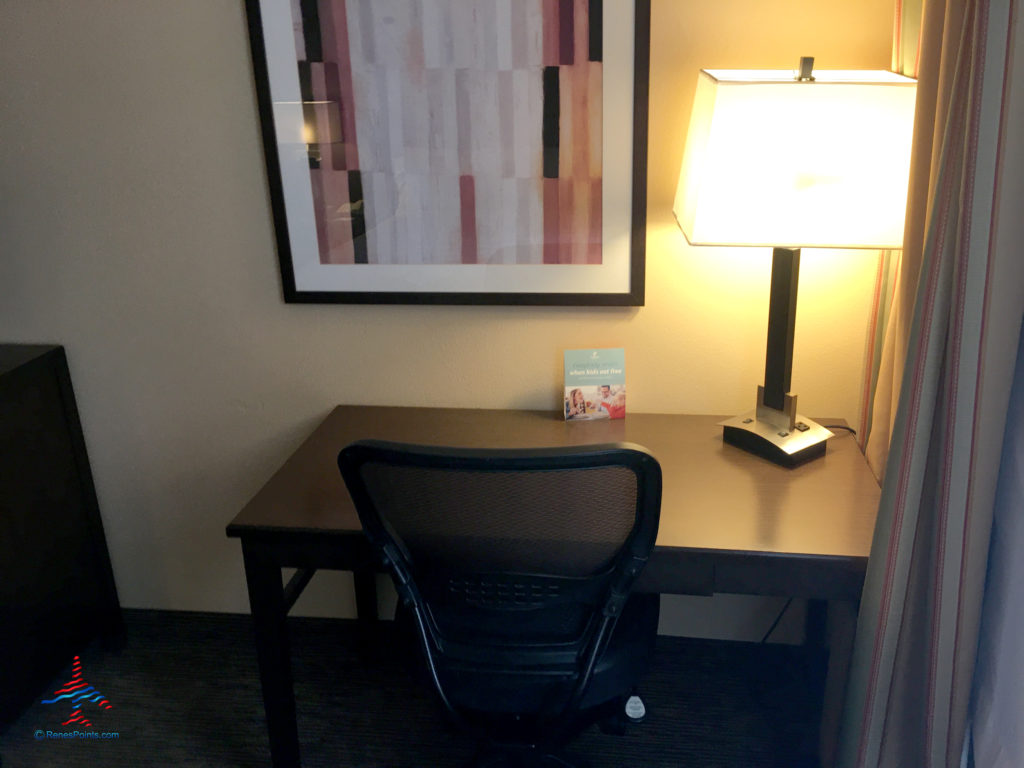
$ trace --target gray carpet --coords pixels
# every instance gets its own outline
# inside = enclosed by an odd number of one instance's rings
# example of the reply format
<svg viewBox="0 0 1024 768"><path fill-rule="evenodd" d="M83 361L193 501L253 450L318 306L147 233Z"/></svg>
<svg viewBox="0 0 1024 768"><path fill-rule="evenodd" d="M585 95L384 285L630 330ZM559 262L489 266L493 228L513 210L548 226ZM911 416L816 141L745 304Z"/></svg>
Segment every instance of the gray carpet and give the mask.
<svg viewBox="0 0 1024 768"><path fill-rule="evenodd" d="M19 719L0 730L0 765L4 768L187 766L266 766L269 758L250 622L248 616L126 610L128 646L118 654L93 646L82 652L83 678L107 698L110 710L87 704L82 713L92 721L91 733L118 733L116 740L35 738L38 731L66 731L67 705L41 703L72 674L69 666ZM732 768L812 766L823 659L798 648L660 637L654 665L641 690L649 711L647 721L618 737L590 729L574 743L571 753L585 757L593 768L626 766ZM458 767L473 753L473 743L445 726L430 695L418 686L387 636L369 652L358 641L351 621L292 619L291 632L303 765L309 768Z"/></svg>

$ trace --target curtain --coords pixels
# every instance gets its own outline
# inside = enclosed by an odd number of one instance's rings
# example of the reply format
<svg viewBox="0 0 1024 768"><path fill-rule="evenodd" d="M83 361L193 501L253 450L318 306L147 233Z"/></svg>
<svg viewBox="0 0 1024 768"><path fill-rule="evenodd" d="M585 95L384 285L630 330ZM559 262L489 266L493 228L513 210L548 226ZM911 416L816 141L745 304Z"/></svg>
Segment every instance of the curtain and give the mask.
<svg viewBox="0 0 1024 768"><path fill-rule="evenodd" d="M893 387L897 328L906 333L906 323L892 321L894 310L900 316L904 315L902 303L897 301L896 289L903 256L902 250L885 250L879 252L872 306L866 343L865 372L861 404L860 443L876 476L881 477L892 427L895 403ZM922 0L897 1L892 44L892 71L915 78L919 75ZM914 144L918 149L931 147L931 133L919 131ZM875 436L872 450L868 450L868 437L873 431L876 401L880 426ZM912 253L919 261L920 253L916 250ZM917 121L918 129L926 124Z"/></svg>
<svg viewBox="0 0 1024 768"><path fill-rule="evenodd" d="M1016 348L1024 309L1024 83L1024 49L1014 45L1019 13L1015 0L926 0L922 18L917 115L906 233L881 372L872 433L867 452L884 465L881 503L861 604L841 728L838 763L842 767L935 768L960 764L972 680L997 474Z"/></svg>
<svg viewBox="0 0 1024 768"><path fill-rule="evenodd" d="M864 454L877 477L883 478L895 419L915 297L924 254L926 221L934 196L960 38L962 37L965 0L943 3L938 0L930 2L926 28L922 12L923 0L907 0L898 3L893 48L894 69L919 79L908 197L908 206L903 249L900 254L883 254L876 294L885 291L876 304L876 324L884 333L881 354L876 361Z"/></svg>
<svg viewBox="0 0 1024 768"><path fill-rule="evenodd" d="M980 768L1014 768L1024 765L1024 641L1024 559L1020 554L1024 549L1024 397L1024 342L1019 347L997 490L974 687L975 692L971 710L971 726L975 767Z"/></svg>

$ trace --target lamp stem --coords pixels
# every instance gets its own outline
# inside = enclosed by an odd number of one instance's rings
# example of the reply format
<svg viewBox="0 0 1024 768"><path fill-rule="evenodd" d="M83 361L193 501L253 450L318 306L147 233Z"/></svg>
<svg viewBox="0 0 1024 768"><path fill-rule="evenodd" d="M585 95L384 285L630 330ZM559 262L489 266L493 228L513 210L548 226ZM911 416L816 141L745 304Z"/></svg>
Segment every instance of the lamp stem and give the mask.
<svg viewBox="0 0 1024 768"><path fill-rule="evenodd" d="M800 250L776 247L773 251L764 389L764 404L781 412L785 407L785 395L790 392L795 329Z"/></svg>

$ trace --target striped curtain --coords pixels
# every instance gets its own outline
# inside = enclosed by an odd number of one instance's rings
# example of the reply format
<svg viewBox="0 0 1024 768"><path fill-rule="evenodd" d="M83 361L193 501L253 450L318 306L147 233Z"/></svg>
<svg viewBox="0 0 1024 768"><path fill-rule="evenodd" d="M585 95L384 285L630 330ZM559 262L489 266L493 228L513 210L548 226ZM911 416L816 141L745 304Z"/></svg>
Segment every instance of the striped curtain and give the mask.
<svg viewBox="0 0 1024 768"><path fill-rule="evenodd" d="M884 250L879 252L870 324L867 340L860 427L861 445L876 476L881 477L884 470L884 457L887 452L898 393L894 389L894 369L898 337L906 338L908 310L905 299L897 293L903 250ZM915 79L919 76L922 0L898 1L894 21L891 70ZM931 134L921 134L920 129L914 142L919 154L923 146L930 149L932 143ZM868 450L869 435L874 435ZM872 428L877 423L880 428L876 431Z"/></svg>
<svg viewBox="0 0 1024 768"><path fill-rule="evenodd" d="M1024 709L1024 597L1024 516L1024 363L1024 342L1019 348L1005 436L994 514L989 566L985 592L971 715L971 727L974 765L980 768L1024 765L1024 731L1021 720Z"/></svg>
<svg viewBox="0 0 1024 768"><path fill-rule="evenodd" d="M1014 362L1024 308L1024 58L1017 0L925 0L922 14L917 120L906 233L887 341L889 364L881 372L869 453L885 467L876 532L863 593L843 717L838 762L844 768L934 768L960 765L973 674L996 482ZM880 400L893 410L886 419L878 419Z"/></svg>
<svg viewBox="0 0 1024 768"><path fill-rule="evenodd" d="M945 51L930 50L929 68L921 79L922 14L924 0L898 0L894 24L892 67L894 71L922 80L919 84L904 250L880 252L872 315L873 321L868 341L861 431L865 455L876 476L883 479L897 406L913 306L923 254L925 211L933 197L944 123L935 117L947 113L956 51L955 46ZM936 14L930 19L933 23L946 21ZM932 29L929 42L933 42L936 30Z"/></svg>

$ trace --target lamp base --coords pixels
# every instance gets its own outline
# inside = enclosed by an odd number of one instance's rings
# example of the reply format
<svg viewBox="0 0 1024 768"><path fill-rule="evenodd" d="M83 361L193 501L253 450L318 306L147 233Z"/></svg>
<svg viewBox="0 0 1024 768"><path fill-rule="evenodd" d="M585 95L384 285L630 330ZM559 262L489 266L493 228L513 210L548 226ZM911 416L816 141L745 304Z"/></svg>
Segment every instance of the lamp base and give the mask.
<svg viewBox="0 0 1024 768"><path fill-rule="evenodd" d="M781 428L758 417L757 409L721 422L724 442L741 448L785 467L792 468L825 455L826 441L834 435L826 428L799 414L795 415L795 425L792 430Z"/></svg>

